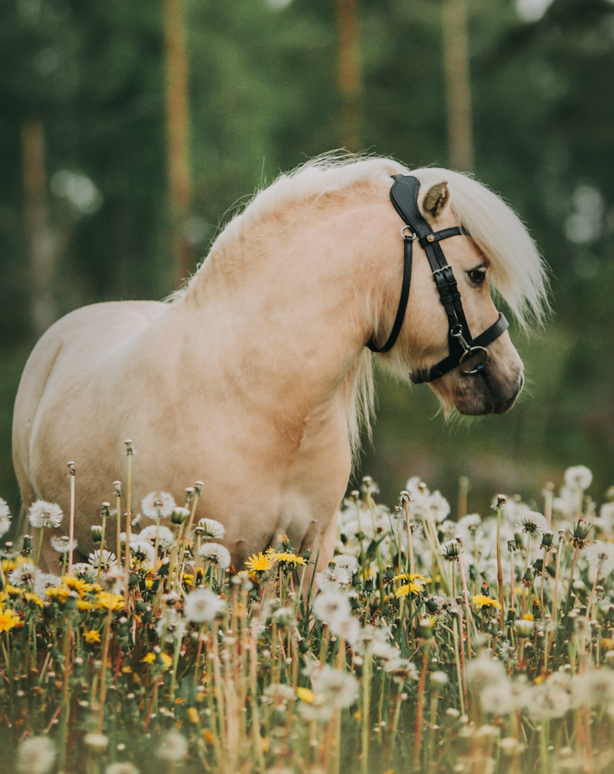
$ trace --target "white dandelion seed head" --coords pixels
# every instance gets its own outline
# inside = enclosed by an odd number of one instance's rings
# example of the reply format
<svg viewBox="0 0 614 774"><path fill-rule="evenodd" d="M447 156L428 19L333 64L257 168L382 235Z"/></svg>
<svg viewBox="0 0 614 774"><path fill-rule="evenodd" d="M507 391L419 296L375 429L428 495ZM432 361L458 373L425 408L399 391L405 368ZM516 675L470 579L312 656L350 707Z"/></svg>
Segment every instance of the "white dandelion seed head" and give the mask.
<svg viewBox="0 0 614 774"><path fill-rule="evenodd" d="M263 691L263 702L271 705L278 711L285 711L289 702L293 700L295 696L295 691L293 687L286 684L272 683Z"/></svg>
<svg viewBox="0 0 614 774"><path fill-rule="evenodd" d="M549 680L544 683L533 687L527 691L528 695L527 700L527 709L531 718L537 721L548 720L564 716L570 707L570 700L569 695L563 688L553 681Z"/></svg>
<svg viewBox="0 0 614 774"><path fill-rule="evenodd" d="M318 594L313 603L313 611L316 616L325 623L334 625L348 619L351 615L351 610L349 601L346 596L341 593L332 591L326 591Z"/></svg>
<svg viewBox="0 0 614 774"><path fill-rule="evenodd" d="M484 712L495 715L507 715L516 709L515 697L512 691L509 679L506 679L494 684L484 686L479 694L481 706Z"/></svg>
<svg viewBox="0 0 614 774"><path fill-rule="evenodd" d="M8 584L21 588L33 590L38 578L42 573L33 563L24 563L11 571L8 576Z"/></svg>
<svg viewBox="0 0 614 774"><path fill-rule="evenodd" d="M313 679L314 690L315 694L324 694L326 703L335 709L339 709L351 706L357 699L359 691L359 684L357 679L353 675L327 665L323 665Z"/></svg>
<svg viewBox="0 0 614 774"><path fill-rule="evenodd" d="M339 554L334 557L334 561L337 569L343 569L351 575L355 574L359 568L359 562L356 556L349 554Z"/></svg>
<svg viewBox="0 0 614 774"><path fill-rule="evenodd" d="M199 556L203 557L205 560L218 565L223 569L227 569L231 563L231 558L230 553L226 547L220 544L208 542L201 545L199 552Z"/></svg>
<svg viewBox="0 0 614 774"><path fill-rule="evenodd" d="M183 759L187 753L188 749L188 744L186 738L178 731L173 729L165 733L156 751L157 757L169 761L178 761Z"/></svg>
<svg viewBox="0 0 614 774"><path fill-rule="evenodd" d="M178 641L182 639L185 633L187 626L186 621L176 609L167 607L157 623L156 627L156 631L161 640L168 641Z"/></svg>
<svg viewBox="0 0 614 774"><path fill-rule="evenodd" d="M77 541L73 539L72 542L68 536L52 536L50 542L53 549L57 552L63 554L73 551L77 548Z"/></svg>
<svg viewBox="0 0 614 774"><path fill-rule="evenodd" d="M118 566L111 566L104 574L101 579L103 586L109 591L113 593L119 593L124 584L125 580L124 570Z"/></svg>
<svg viewBox="0 0 614 774"><path fill-rule="evenodd" d="M571 677L569 681L570 703L573 708L585 705L591 707L606 706L614 701L614 673L608 669L590 669L585 672Z"/></svg>
<svg viewBox="0 0 614 774"><path fill-rule="evenodd" d="M495 684L506 683L507 679L507 674L505 668L501 662L493 659L486 655L480 655L479 657L469 662L466 670L468 682L480 690L484 687Z"/></svg>
<svg viewBox="0 0 614 774"><path fill-rule="evenodd" d="M187 595L184 612L187 618L194 623L202 623L207 621L211 621L220 613L224 610L226 606L224 601L210 589L198 589Z"/></svg>
<svg viewBox="0 0 614 774"><path fill-rule="evenodd" d="M132 565L137 567L139 569L149 569L153 568L155 561L155 549L148 541L137 539L130 541L130 552L132 559Z"/></svg>
<svg viewBox="0 0 614 774"><path fill-rule="evenodd" d="M461 529L464 529L470 532L475 531L482 523L482 519L480 515L476 513L477 514L469 514L465 516L459 520L458 525Z"/></svg>
<svg viewBox="0 0 614 774"><path fill-rule="evenodd" d="M161 491L152 491L141 501L141 510L143 514L150 519L169 518L177 506L172 495L167 492Z"/></svg>
<svg viewBox="0 0 614 774"><path fill-rule="evenodd" d="M175 540L172 530L163 525L157 525L153 524L146 527L139 533L138 538L142 541L148 542L155 547L157 533L159 551L166 554L171 550Z"/></svg>
<svg viewBox="0 0 614 774"><path fill-rule="evenodd" d="M9 507L7 503L4 499L0 497L0 517L9 518L10 520L10 516L11 516Z"/></svg>
<svg viewBox="0 0 614 774"><path fill-rule="evenodd" d="M117 565L117 559L114 553L104 549L98 549L88 555L88 560L91 565L97 569L100 568L104 571L109 569L109 568Z"/></svg>
<svg viewBox="0 0 614 774"><path fill-rule="evenodd" d="M40 572L35 581L33 590L37 595L41 596L46 593L47 589L57 587L61 585L61 578L53 574L49 573Z"/></svg>
<svg viewBox="0 0 614 774"><path fill-rule="evenodd" d="M361 630L360 622L354 617L348 617L350 618L334 620L333 623L329 623L329 629L336 637L342 637L353 646L360 636Z"/></svg>
<svg viewBox="0 0 614 774"><path fill-rule="evenodd" d="M107 766L105 770L105 774L140 774L139 769L130 762L119 762Z"/></svg>
<svg viewBox="0 0 614 774"><path fill-rule="evenodd" d="M586 466L580 465L578 466L572 466L566 470L564 476L566 485L573 490L586 490L592 482L593 476L592 472Z"/></svg>
<svg viewBox="0 0 614 774"><path fill-rule="evenodd" d="M210 518L203 518L199 520L198 525L203 531L204 538L208 540L220 540L224 538L226 531L225 527L220 522Z"/></svg>
<svg viewBox="0 0 614 774"><path fill-rule="evenodd" d="M602 522L602 527L606 533L611 533L614 526L614 502L606 502L601 506L599 514L600 521Z"/></svg>
<svg viewBox="0 0 614 774"><path fill-rule="evenodd" d="M534 535L541 534L549 529L547 520L540 512L531 511L527 509L522 514L518 520L517 525L518 529L528 534Z"/></svg>
<svg viewBox="0 0 614 774"><path fill-rule="evenodd" d="M97 576L96 569L91 564L82 562L73 564L71 573L74 577L78 577L82 578L88 582L94 582Z"/></svg>
<svg viewBox="0 0 614 774"><path fill-rule="evenodd" d="M30 506L28 513L28 518L31 525L36 528L58 527L63 518L63 513L61 509L57 504L51 503L42 500L38 500Z"/></svg>
<svg viewBox="0 0 614 774"><path fill-rule="evenodd" d="M19 746L17 753L17 771L21 774L47 774L53 766L57 754L55 746L48 736L35 736L22 741Z"/></svg>
<svg viewBox="0 0 614 774"><path fill-rule="evenodd" d="M435 491L429 498L429 505L431 513L436 522L442 523L450 513L450 506L448 502L439 491Z"/></svg>
<svg viewBox="0 0 614 774"><path fill-rule="evenodd" d="M600 575L605 576L609 575L614 569L614 544L597 540L585 549L584 556L589 565L599 569Z"/></svg>
<svg viewBox="0 0 614 774"><path fill-rule="evenodd" d="M84 735L84 740L85 744L91 747L99 749L103 749L107 747L109 741L108 737L104 734L100 733L91 732Z"/></svg>

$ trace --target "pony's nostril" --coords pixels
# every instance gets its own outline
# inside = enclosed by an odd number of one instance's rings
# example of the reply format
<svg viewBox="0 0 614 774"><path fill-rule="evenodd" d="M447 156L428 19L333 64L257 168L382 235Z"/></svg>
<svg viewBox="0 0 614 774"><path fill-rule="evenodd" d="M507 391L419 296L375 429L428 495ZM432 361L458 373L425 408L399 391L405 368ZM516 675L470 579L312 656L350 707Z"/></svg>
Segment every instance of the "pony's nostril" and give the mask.
<svg viewBox="0 0 614 774"><path fill-rule="evenodd" d="M524 372L521 372L520 376L519 393L523 389L525 381L525 377Z"/></svg>

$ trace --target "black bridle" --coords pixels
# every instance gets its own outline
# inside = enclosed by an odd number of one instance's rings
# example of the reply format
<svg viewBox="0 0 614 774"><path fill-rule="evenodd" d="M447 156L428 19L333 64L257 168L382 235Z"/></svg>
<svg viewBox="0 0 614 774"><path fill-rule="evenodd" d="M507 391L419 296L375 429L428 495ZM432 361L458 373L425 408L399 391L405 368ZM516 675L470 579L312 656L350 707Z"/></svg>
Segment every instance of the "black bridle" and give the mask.
<svg viewBox="0 0 614 774"><path fill-rule="evenodd" d="M406 224L401 230L404 243L404 268L401 295L396 317L389 338L382 347L377 347L371 339L366 345L375 353L388 352L394 345L401 330L406 310L410 289L412 265L412 246L416 239L425 250L441 300L448 318L448 333L449 355L428 370L410 374L411 380L416 383L429 382L439 378L457 366L466 374L481 374L488 357L486 347L501 335L510 325L503 314L499 313L498 320L473 340L464 312L460 294L452 269L446 260L439 242L450 237L458 235L470 236L459 227L453 227L434 232L419 210L418 205L419 179L409 175L397 175L390 192L390 198L396 210ZM467 361L472 358L471 364Z"/></svg>

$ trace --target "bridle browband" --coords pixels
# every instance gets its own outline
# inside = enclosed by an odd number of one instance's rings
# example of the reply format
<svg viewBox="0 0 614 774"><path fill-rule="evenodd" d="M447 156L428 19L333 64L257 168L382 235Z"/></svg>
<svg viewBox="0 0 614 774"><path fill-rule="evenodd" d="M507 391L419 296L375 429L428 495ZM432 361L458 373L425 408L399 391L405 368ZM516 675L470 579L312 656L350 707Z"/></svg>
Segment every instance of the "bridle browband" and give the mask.
<svg viewBox="0 0 614 774"><path fill-rule="evenodd" d="M400 230L404 241L404 268L400 300L395 320L387 342L381 347L377 347L372 339L366 344L373 352L380 353L388 352L394 345L402 328L408 301L411 279L413 242L417 240L426 253L440 297L448 318L448 333L449 355L428 370L409 374L414 383L430 382L439 378L459 365L464 374L482 374L488 355L486 347L500 336L510 325L503 314L499 313L498 320L473 340L464 312L460 294L452 269L446 260L439 242L450 237L459 235L470 236L467 232L458 227L453 227L434 232L418 208L419 179L409 175L396 175L390 193L391 201L399 215L407 225ZM478 355L479 363L467 371L467 359Z"/></svg>

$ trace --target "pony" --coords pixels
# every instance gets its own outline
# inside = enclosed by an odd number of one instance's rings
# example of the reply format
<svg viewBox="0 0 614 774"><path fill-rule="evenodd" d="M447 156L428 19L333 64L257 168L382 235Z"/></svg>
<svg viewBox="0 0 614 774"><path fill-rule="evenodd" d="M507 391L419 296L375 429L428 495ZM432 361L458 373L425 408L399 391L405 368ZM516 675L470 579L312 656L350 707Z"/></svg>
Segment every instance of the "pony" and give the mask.
<svg viewBox="0 0 614 774"><path fill-rule="evenodd" d="M126 476L125 438L134 439L132 506L152 491L169 491L180 503L186 483L204 482L196 516L215 518L227 528L224 541L236 569L285 533L300 552L310 549L322 568L332 559L338 511L350 477L362 427L369 431L374 408L374 360L405 381L411 372L423 372L448 354L447 320L423 248L416 242L407 311L393 349L376 355L365 345L386 340L396 316L403 270L404 223L389 199L393 176L409 174L408 168L389 158L327 155L310 161L259 191L218 235L204 261L183 288L164 301L102 302L75 310L56 322L37 343L23 372L15 404L13 432L14 464L25 507L38 497L69 508L66 462L73 459L77 470L75 537L82 554L93 548L90 526L99 520L101 502L112 499L112 482ZM468 175L430 166L410 172L420 182L419 211L432 228L459 227L462 232L445 241L445 256L456 276L466 318L473 331L484 331L498 318L490 290L499 293L524 329L547 312L547 272L536 246L520 219L500 197ZM457 367L430 383L446 412L473 415L508 412L524 384L523 365L506 331L488 346L488 359L480 374L467 374ZM45 541L43 554L48 567L54 562L52 548Z"/></svg>

